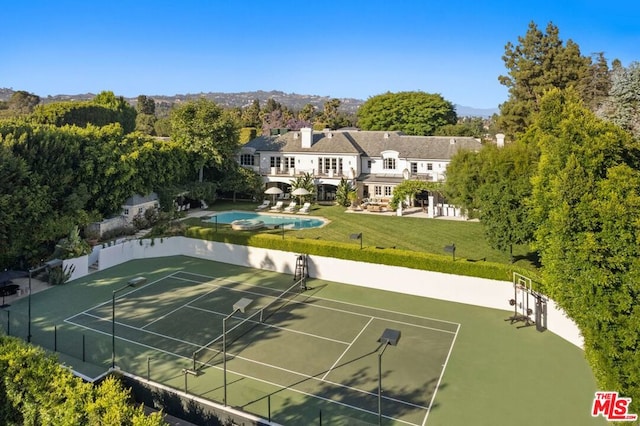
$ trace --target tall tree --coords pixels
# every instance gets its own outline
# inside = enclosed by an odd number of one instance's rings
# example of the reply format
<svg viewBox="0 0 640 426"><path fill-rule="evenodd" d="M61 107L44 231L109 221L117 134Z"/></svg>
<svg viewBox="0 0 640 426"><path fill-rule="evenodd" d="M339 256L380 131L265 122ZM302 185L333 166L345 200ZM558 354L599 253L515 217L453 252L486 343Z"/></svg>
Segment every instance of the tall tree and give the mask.
<svg viewBox="0 0 640 426"><path fill-rule="evenodd" d="M459 206L471 217L479 217L484 228L486 237L491 247L504 252L512 252L513 245L531 242L533 238L533 224L530 220L530 207L527 202L532 190L530 180L536 170L538 153L536 147L517 142L500 148L493 145L487 146L479 152L462 151L456 154L447 168L447 179L445 185L445 194L450 201Z"/></svg>
<svg viewBox="0 0 640 426"><path fill-rule="evenodd" d="M440 94L430 94L423 92L404 92L392 93L388 92L368 99L359 109L357 114L359 127L365 130L398 130L410 135L433 135L438 128L448 124L455 124L457 120L456 112L452 103L446 100Z"/></svg>
<svg viewBox="0 0 640 426"><path fill-rule="evenodd" d="M312 122L314 118L316 115L316 109L312 104L308 103L303 106L303 107L298 113L297 118L302 121L311 122Z"/></svg>
<svg viewBox="0 0 640 426"><path fill-rule="evenodd" d="M487 164L479 154L482 153L482 149L479 153L465 150L461 150L452 157L446 171L447 178L444 185L444 194L449 201L453 204L460 207L469 218L475 218L479 216L480 202L478 192L480 187L484 182L487 176L492 171L484 169Z"/></svg>
<svg viewBox="0 0 640 426"><path fill-rule="evenodd" d="M323 128L336 129L348 126L350 122L347 116L339 110L341 103L339 99L334 98L324 103L322 112L317 119L323 124Z"/></svg>
<svg viewBox="0 0 640 426"><path fill-rule="evenodd" d="M532 189L530 180L537 167L537 152L535 147L517 142L498 149L494 146L483 148L480 156L485 164L484 182L479 187L477 193L477 203L479 207L480 219L485 231L485 235L491 247L504 252L509 251L512 260L513 245L530 243L533 238L534 225L530 218L530 207L527 201Z"/></svg>
<svg viewBox="0 0 640 426"><path fill-rule="evenodd" d="M248 127L261 128L262 124L261 114L260 103L258 99L254 99L254 101L247 107L242 110L241 123L243 127Z"/></svg>
<svg viewBox="0 0 640 426"><path fill-rule="evenodd" d="M136 109L139 114L144 114L155 115L155 102L153 98L150 98L144 95L139 95L137 98Z"/></svg>
<svg viewBox="0 0 640 426"><path fill-rule="evenodd" d="M91 101L95 104L104 106L116 112L117 116L117 120L122 126L125 133L131 133L135 128L136 110L121 96L116 97L114 93L110 91L102 91Z"/></svg>
<svg viewBox="0 0 640 426"><path fill-rule="evenodd" d="M548 89L555 88L562 89L580 84L589 74L590 58L582 56L578 45L571 40L564 43L559 37L559 29L551 23L547 25L546 32L540 31L535 23L531 22L524 37L518 37L519 44L515 45L509 41L505 47L505 53L502 58L508 71L508 75L499 75L499 82L509 88L509 99L500 107L501 113L498 123L500 130L511 138L524 132L531 122L533 113L539 110L539 100Z"/></svg>
<svg viewBox="0 0 640 426"><path fill-rule="evenodd" d="M238 135L239 131L237 123L226 115L223 109L213 102L201 97L195 101L191 101L179 106L172 111L171 118L171 137L187 150L194 153L194 163L199 172L199 181L203 182L203 170L205 166L221 170L229 168L234 161L234 156L238 148Z"/></svg>
<svg viewBox="0 0 640 426"><path fill-rule="evenodd" d="M620 64L614 68L609 96L598 111L599 115L613 122L628 131L632 133L635 137L640 138L640 62L634 62L625 68Z"/></svg>
<svg viewBox="0 0 640 426"><path fill-rule="evenodd" d="M597 112L606 101L609 95L612 83L611 71L603 52L599 52L596 54L592 55L591 62L586 78L581 83L578 87L584 101L585 105L589 107L592 111Z"/></svg>
<svg viewBox="0 0 640 426"><path fill-rule="evenodd" d="M536 244L541 257L545 290L579 326L584 337L586 354L601 388L617 391L633 399L632 408L635 413L640 407L640 361L636 353L640 344L640 312L637 301L640 291L640 246L640 174L638 170L638 147L630 135L611 123L600 120L583 105L575 92L551 91L541 99L540 112L524 138L527 142L537 144L540 150L538 169L532 181L532 217L537 225Z"/></svg>

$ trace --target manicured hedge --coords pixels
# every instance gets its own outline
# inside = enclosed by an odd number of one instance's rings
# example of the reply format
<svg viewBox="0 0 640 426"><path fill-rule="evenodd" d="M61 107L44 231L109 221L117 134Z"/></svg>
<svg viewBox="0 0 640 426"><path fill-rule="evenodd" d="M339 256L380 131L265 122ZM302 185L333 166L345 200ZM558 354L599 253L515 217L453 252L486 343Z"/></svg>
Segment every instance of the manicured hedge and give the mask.
<svg viewBox="0 0 640 426"><path fill-rule="evenodd" d="M359 245L320 240L299 238L283 238L275 234L253 233L239 233L235 234L217 233L213 228L205 227L189 227L185 233L187 237L233 244L299 253L394 266L398 266L422 270L506 281L512 281L513 272L517 272L529 277L533 276L531 271L513 266L490 262L471 261L466 259L458 258L454 261L452 257L406 250L387 248L366 247L361 250Z"/></svg>

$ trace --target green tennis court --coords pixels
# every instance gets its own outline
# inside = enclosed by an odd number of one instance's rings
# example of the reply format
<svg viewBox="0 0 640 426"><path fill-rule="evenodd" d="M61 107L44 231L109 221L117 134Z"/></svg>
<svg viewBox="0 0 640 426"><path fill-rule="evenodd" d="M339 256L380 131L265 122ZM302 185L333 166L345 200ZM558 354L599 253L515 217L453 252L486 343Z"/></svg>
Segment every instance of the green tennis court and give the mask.
<svg viewBox="0 0 640 426"><path fill-rule="evenodd" d="M538 333L532 328L518 329L505 320L511 312L494 310L313 279L307 281L308 290L300 292L298 286L281 296L295 284L290 275L180 256L131 261L32 296L32 342L58 353L61 361L92 378L110 368L113 352L118 368L219 403L224 401L223 319L227 317L226 397L228 405L285 425L321 424L349 425L378 424L378 379L382 381L381 408L384 425L549 424L605 424L602 418L591 418L590 409L596 387L582 351L550 332ZM0 312L0 327L10 334L23 337L27 335L27 298ZM396 346L383 346L378 340L386 329L400 331L400 338ZM252 300L245 312L231 313L240 299ZM147 284L126 289L127 281L143 275ZM197 369L199 375L184 374ZM116 333L112 347L112 326Z"/></svg>
<svg viewBox="0 0 640 426"><path fill-rule="evenodd" d="M423 424L453 345L460 324L314 297L313 280L306 281L309 289L301 292L297 283L279 299L283 289L242 284L225 278L180 271L160 278L139 288L130 289L116 299L118 316L115 325L117 339L183 359L194 358L194 369L210 376L218 376L223 365L222 342L223 321L236 301L248 298L256 308L229 318L226 327L228 388L228 405L245 406L250 402L241 389L252 380L314 397L323 402L337 404L343 409L352 411L349 417L366 419L378 413L378 362L382 365L383 391L380 410L385 418L407 424ZM65 321L105 335L111 335L112 319L112 300L108 300L69 318ZM383 346L378 340L386 328L401 331L401 344L386 349L379 359L378 353ZM334 395L341 395L340 401L334 401ZM268 318L263 307L270 309Z"/></svg>

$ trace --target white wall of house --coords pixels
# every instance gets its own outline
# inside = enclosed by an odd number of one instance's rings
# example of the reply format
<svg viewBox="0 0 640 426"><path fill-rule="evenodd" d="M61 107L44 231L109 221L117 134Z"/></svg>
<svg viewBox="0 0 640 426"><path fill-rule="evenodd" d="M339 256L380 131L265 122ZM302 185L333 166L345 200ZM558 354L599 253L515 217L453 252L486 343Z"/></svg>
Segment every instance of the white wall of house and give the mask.
<svg viewBox="0 0 640 426"><path fill-rule="evenodd" d="M309 275L316 278L369 288L372 288L502 310L509 316L513 311L507 301L513 297L514 290L511 282L492 280L360 262L336 259L319 256L309 256ZM295 270L296 253L286 252L200 240L182 237L172 237L161 241L157 239L152 244L150 240L134 240L100 250L100 270L134 259L182 255L290 274ZM551 299L547 306L548 318L547 329L579 347L583 348L583 340L578 328Z"/></svg>
<svg viewBox="0 0 640 426"><path fill-rule="evenodd" d="M363 165L363 173L380 174L403 176L405 170L407 170L411 176L429 176L429 181L439 181L444 179L445 174L449 161L437 160L419 160L403 158L397 158L395 168L391 169L384 168L385 162L383 157L364 157L360 163ZM369 160L371 163L371 168L368 168Z"/></svg>

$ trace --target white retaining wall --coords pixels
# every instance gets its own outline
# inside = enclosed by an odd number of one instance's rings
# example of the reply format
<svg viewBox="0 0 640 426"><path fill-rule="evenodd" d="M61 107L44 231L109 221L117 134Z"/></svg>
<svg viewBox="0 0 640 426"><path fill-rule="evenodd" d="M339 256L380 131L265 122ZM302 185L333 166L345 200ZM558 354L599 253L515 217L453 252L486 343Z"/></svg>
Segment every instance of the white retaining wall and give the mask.
<svg viewBox="0 0 640 426"><path fill-rule="evenodd" d="M76 258L63 260L63 266L62 264L63 271L67 271L69 268L73 267L74 269L71 275L69 280L77 279L88 275L89 257L90 256L86 255Z"/></svg>
<svg viewBox="0 0 640 426"><path fill-rule="evenodd" d="M514 312L507 302L515 296L512 282L485 279L367 263L316 256L309 256L309 273L311 277L365 287L391 291ZM296 254L287 252L180 237L174 237L161 240L134 240L101 249L99 262L100 270L134 259L182 255L272 271L292 274L295 269ZM579 347L583 348L583 340L578 328L553 301L549 300L547 307L547 329Z"/></svg>

